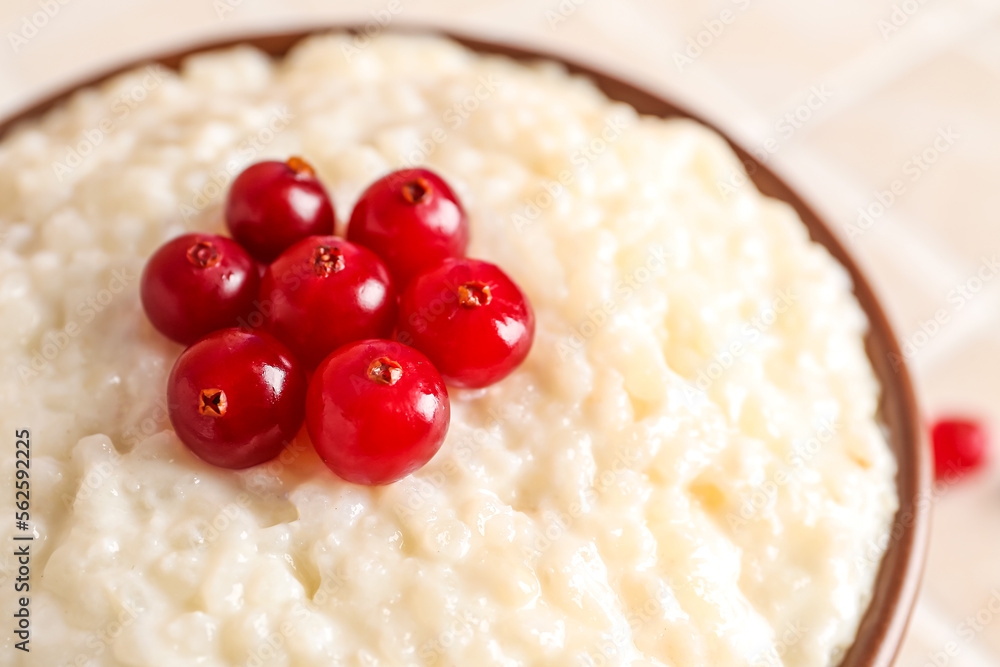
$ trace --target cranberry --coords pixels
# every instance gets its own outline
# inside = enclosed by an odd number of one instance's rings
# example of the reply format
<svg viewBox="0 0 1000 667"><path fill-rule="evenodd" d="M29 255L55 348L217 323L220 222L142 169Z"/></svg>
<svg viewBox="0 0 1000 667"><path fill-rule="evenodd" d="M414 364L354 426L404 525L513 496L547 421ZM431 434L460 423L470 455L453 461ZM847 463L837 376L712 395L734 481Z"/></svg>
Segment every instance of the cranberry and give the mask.
<svg viewBox="0 0 1000 667"><path fill-rule="evenodd" d="M182 353L175 363L168 380L168 407L170 420L179 438L198 456L209 463L226 468L245 468L273 459L302 426L307 383L305 371L284 345L269 335L229 328L215 332L197 342Z"/></svg>
<svg viewBox="0 0 1000 667"><path fill-rule="evenodd" d="M423 352L435 365L448 383L460 387L478 388L497 382L513 371L526 357L533 341L535 325L533 312L525 296L513 281L495 265L483 261L467 259L451 259L415 279L400 299L397 339Z"/></svg>
<svg viewBox="0 0 1000 667"><path fill-rule="evenodd" d="M316 451L331 470L343 479L357 484L382 485L399 480L427 463L439 449L447 433L450 417L450 404L443 380L428 359L418 351L396 342L385 340L366 340L352 343L337 350L323 361L310 382L306 400L306 424Z"/></svg>
<svg viewBox="0 0 1000 667"><path fill-rule="evenodd" d="M147 316L157 330L177 342L188 344L212 331L234 325L238 319L249 311L257 294L260 279L255 263L242 247L228 238L206 234L189 234L171 240L157 250L148 261L141 276L140 296Z"/></svg>
<svg viewBox="0 0 1000 667"><path fill-rule="evenodd" d="M333 236L316 236L301 241L290 248L271 264L261 283L260 302L269 307L266 328L292 349L296 356L310 367L314 367L336 348L353 341L369 338L387 337L392 333L396 312L396 295L388 270L375 254L364 248Z"/></svg>
<svg viewBox="0 0 1000 667"><path fill-rule="evenodd" d="M981 467L986 460L989 442L989 436L985 427L976 421L963 419L942 419L933 425L932 434L935 468L935 476L938 481L950 481L961 477Z"/></svg>
<svg viewBox="0 0 1000 667"><path fill-rule="evenodd" d="M466 215L456 195L441 177L426 169L407 169L388 174L374 183L362 194L351 215L347 238L376 252L387 265L400 289L419 273L434 267L446 258L464 257L468 241L468 224Z"/></svg>
<svg viewBox="0 0 1000 667"><path fill-rule="evenodd" d="M225 210L225 219L231 234L259 261L269 263L293 244L311 235L333 234L334 225L334 208L326 191L310 165L299 157L292 157L287 162L267 161L251 165L236 178L228 194Z"/></svg>

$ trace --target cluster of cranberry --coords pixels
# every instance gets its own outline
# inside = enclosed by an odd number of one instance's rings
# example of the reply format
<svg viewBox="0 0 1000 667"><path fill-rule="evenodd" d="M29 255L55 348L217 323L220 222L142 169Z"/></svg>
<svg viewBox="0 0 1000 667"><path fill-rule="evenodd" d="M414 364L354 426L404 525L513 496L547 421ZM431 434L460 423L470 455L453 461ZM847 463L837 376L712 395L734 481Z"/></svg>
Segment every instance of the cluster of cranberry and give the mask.
<svg viewBox="0 0 1000 667"><path fill-rule="evenodd" d="M525 359L535 335L532 309L518 286L494 264L465 258L469 227L464 209L447 182L426 168L393 172L372 184L361 196L350 217L346 239L333 236L335 211L327 192L308 163L295 156L286 162L269 161L252 165L236 178L228 195L224 214L231 237L190 233L164 244L148 261L141 279L141 299L150 322L165 336L189 346L179 357L168 379L169 416L179 438L202 459L219 466L244 469L275 457L305 422L316 451L335 474L355 483L386 485L424 465L440 449L450 422L450 404L445 384L479 389L503 379ZM260 326L236 326L255 319Z"/></svg>

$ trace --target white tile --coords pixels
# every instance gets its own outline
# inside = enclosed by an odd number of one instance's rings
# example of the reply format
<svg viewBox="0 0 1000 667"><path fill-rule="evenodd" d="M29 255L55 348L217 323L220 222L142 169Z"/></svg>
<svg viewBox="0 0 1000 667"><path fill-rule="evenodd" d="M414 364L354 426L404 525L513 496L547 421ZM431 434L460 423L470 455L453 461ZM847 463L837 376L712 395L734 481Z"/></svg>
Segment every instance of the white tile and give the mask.
<svg viewBox="0 0 1000 667"><path fill-rule="evenodd" d="M920 601L912 618L906 641L897 660L898 667L997 667L997 662L984 648L977 637L967 638L967 633L959 633L960 629L954 619L940 613L924 599Z"/></svg>

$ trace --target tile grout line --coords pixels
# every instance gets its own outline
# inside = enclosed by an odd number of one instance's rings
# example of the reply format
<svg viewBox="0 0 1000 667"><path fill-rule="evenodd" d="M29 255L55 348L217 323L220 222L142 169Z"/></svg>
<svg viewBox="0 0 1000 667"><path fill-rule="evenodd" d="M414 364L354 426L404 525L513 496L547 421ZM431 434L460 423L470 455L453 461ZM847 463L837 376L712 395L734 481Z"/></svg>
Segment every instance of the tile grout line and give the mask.
<svg viewBox="0 0 1000 667"><path fill-rule="evenodd" d="M983 331L982 322L992 315L993 310L1000 311L1000 282L988 286L969 302L969 308L953 319L949 325L910 361L914 369L924 374L949 358L954 351ZM904 217L889 210L879 221L879 225L891 232L895 241L905 245L907 255L921 257L929 261L938 260L937 272L970 276L966 263L949 251L942 250L942 245L929 233L918 234L911 229L905 229L903 223ZM861 191L860 186L841 169L832 164L830 160L813 158L809 168L822 170L828 182L837 181L846 190ZM903 329L902 323L893 321L893 330L902 343L915 333ZM854 258L861 259L849 240L844 238L838 229L833 230ZM891 262L904 274L919 275L909 268L901 264L890 255L886 260ZM873 281L880 299L890 296L877 281ZM794 170L786 168L788 160L780 161L779 171L783 174L790 174ZM873 275L867 262L861 262L861 268L866 277ZM816 152L799 148L801 155L810 159ZM808 192L807 187L796 188Z"/></svg>
<svg viewBox="0 0 1000 667"><path fill-rule="evenodd" d="M834 93L833 98L816 111L810 120L799 132L806 135L871 97L890 83L973 35L989 29L988 21L1000 15L1000 6L983 5L976 16L948 9L937 10L930 18L942 17L944 21L924 21L886 43L865 52L821 77L821 82L812 85L828 85ZM733 91L711 67L702 69L699 85L700 91L709 93L709 102L684 93L683 78L687 75L669 70L669 74L651 74L644 69L644 77L684 102L692 101L706 117L717 123L744 144L751 145L767 139L774 109L761 109ZM797 90L774 107L779 110L794 108L801 103L802 90ZM739 120L733 112L722 115L711 112L713 108L742 109L743 116L752 115L751 120ZM650 32L649 23L630 23L631 28ZM617 38L613 38L619 49L635 48L635 42L624 44ZM644 55L660 59L662 54L643 49ZM581 16L579 20L595 25L589 17ZM849 96L839 95L839 91L850 91ZM615 13L615 18L621 19L622 13ZM607 28L603 22L598 28Z"/></svg>
<svg viewBox="0 0 1000 667"><path fill-rule="evenodd" d="M941 630L949 637L953 637L956 622L941 611L937 604L927 594L923 592L915 608L915 615L910 630L911 634L919 624L927 624L933 626L935 630ZM998 667L992 655L988 654L978 638L974 637L971 641L967 642L957 656L956 667ZM952 638L945 641L958 641ZM943 650L944 646L934 648Z"/></svg>
<svg viewBox="0 0 1000 667"><path fill-rule="evenodd" d="M642 67L643 76L656 88L692 107L709 120L725 128L727 132L745 143L755 137L746 130L747 123L738 121L739 117L753 116L756 123L764 123L768 121L761 109L733 91L731 87L709 67L696 63L691 66L700 68L697 77L676 68L666 47L662 52L658 49L639 48L639 45L654 41L664 44L663 36L659 34L654 35L653 27L638 14L622 12L619 6L615 11L591 18L585 15L580 19L597 29L606 31L611 20L622 26L618 33L625 36L625 40L618 36L611 37L620 50L630 50L637 55L645 56L663 66L659 68ZM651 38L641 40L629 39L635 31L641 31ZM701 95L685 92L695 87ZM727 114L720 114L715 109L727 109ZM674 32L673 36L679 41L684 37ZM627 65L631 71L636 71L636 64ZM739 113L733 113L732 109L738 109ZM696 87L690 84L696 80Z"/></svg>
<svg viewBox="0 0 1000 667"><path fill-rule="evenodd" d="M902 223L907 217L888 209L876 222L876 226L887 227L900 237L899 241L919 250L921 256L938 258L939 264L938 269L955 273L961 273L964 262L950 250L942 250L941 240L931 233L920 230L906 229L906 233L901 232L907 226ZM799 153L798 160L806 159L811 170L821 170L826 181L832 181L839 184L837 189L860 193L865 197L867 189L834 161L817 151L799 145L794 148ZM803 183L795 174L795 167L793 160L779 153L774 158L773 165L779 174L795 185L795 189L809 194L810 186ZM853 249L854 243L845 238L841 229L836 228L832 230L854 256L858 253ZM827 215L832 223L845 223L854 221L843 220ZM809 196L810 203L819 198L815 196Z"/></svg>
<svg viewBox="0 0 1000 667"><path fill-rule="evenodd" d="M978 336L990 330L990 325L997 322L995 313L1000 311L1000 285L993 285L970 302L969 310L960 318L956 319L951 325L944 328L940 336L936 336L917 356L911 363L921 376L927 375L956 355L956 351Z"/></svg>
<svg viewBox="0 0 1000 667"><path fill-rule="evenodd" d="M802 128L802 133L807 135L847 110L855 107L917 67L974 35L989 29L989 21L1000 16L1000 4L983 8L978 15L967 15L949 8L938 10L931 18L943 17L944 21L926 21L915 26L900 35L874 50L868 50L830 72L823 83L836 91L845 90L852 93L845 97L836 96L813 116L809 123ZM799 101L793 97L783 100L781 108L789 108Z"/></svg>

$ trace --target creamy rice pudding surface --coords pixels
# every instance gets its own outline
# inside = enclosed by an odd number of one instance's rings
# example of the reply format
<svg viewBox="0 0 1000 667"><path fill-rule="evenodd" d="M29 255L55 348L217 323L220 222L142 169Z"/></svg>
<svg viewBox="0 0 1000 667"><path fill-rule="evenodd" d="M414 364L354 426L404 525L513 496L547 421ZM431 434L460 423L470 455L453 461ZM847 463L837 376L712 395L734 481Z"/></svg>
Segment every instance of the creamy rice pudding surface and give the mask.
<svg viewBox="0 0 1000 667"><path fill-rule="evenodd" d="M552 64L526 65L474 55L450 42L428 37L379 37L359 51L347 36L309 38L279 63L247 47L192 57L180 72L144 68L73 96L69 103L11 132L0 145L0 360L0 434L28 427L32 435L32 652L14 651L12 634L3 632L0 662L48 666L621 665L820 667L838 662L866 607L895 505L894 460L875 416L879 389L862 346L866 320L851 293L847 274L808 234L791 209L752 190L720 191L740 163L721 138L691 121L644 118ZM342 221L365 185L391 169L425 163L448 178L465 202L473 229L470 255L498 263L524 288L538 315L537 339L527 362L504 382L481 392L452 391L452 428L440 453L420 472L386 488L369 488L342 483L316 458L304 430L278 460L241 473L214 468L193 457L171 432L165 410L164 379L180 350L151 329L138 302L138 276L145 259L161 242L187 230L220 231L224 187L247 163L304 154L329 187ZM13 447L3 447L4 512L13 515ZM16 563L6 553L0 572L7 601ZM2 521L0 539L11 545L13 521Z"/></svg>

